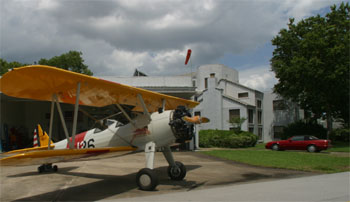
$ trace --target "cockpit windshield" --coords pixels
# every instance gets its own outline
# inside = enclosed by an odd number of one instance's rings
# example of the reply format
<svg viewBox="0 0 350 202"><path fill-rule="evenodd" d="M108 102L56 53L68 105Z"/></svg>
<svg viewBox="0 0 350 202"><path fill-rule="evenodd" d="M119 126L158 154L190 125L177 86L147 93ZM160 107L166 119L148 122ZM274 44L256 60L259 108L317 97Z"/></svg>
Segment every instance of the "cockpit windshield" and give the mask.
<svg viewBox="0 0 350 202"><path fill-rule="evenodd" d="M108 119L105 121L105 125L108 126L109 126L117 122L116 120Z"/></svg>

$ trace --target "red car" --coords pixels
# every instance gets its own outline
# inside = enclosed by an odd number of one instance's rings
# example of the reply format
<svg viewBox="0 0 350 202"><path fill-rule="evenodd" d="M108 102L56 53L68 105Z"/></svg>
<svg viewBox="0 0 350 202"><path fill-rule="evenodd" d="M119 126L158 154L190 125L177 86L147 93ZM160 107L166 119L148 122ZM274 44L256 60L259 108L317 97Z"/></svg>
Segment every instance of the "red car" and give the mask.
<svg viewBox="0 0 350 202"><path fill-rule="evenodd" d="M294 136L286 140L283 140L268 142L265 146L266 149L271 149L276 151L281 150L306 150L309 152L318 152L322 150L325 150L331 146L331 141L329 140L318 139L317 137L311 136Z"/></svg>

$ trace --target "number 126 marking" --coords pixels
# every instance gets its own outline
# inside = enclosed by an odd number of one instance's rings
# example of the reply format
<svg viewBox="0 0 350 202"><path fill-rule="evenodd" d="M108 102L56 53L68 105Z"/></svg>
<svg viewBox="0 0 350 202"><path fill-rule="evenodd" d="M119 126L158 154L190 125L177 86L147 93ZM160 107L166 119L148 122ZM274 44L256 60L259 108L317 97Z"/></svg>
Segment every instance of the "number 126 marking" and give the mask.
<svg viewBox="0 0 350 202"><path fill-rule="evenodd" d="M85 140L81 142L79 142L77 144L78 148L95 148L94 141L94 139L92 138L87 141Z"/></svg>

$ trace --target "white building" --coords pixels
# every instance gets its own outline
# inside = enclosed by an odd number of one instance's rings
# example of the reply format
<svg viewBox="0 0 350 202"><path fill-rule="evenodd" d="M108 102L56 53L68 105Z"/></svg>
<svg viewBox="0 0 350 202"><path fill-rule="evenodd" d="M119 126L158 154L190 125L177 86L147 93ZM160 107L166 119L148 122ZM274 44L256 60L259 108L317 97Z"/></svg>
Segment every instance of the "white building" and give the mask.
<svg viewBox="0 0 350 202"><path fill-rule="evenodd" d="M198 114L210 118L210 123L204 124L197 127L197 132L202 129L212 129L229 130L233 127L228 121L234 117L243 117L247 119L242 125L242 130L249 131L257 135L260 141L266 142L276 138L287 124L303 118L301 110L293 104L283 105L284 101L271 93L264 93L240 84L238 71L223 65L214 64L200 66L196 72L181 76L145 76L141 72L141 76L125 77L117 77L111 76L101 77L103 79L146 89L187 99L193 99L201 103L193 110L193 114ZM13 128L20 132L23 140L22 147L27 146L31 143L32 133L36 123L40 123L44 128L48 128L49 120L50 103L46 102L12 98L0 93L1 99L1 113L0 124L1 128L0 133L2 142L9 142L8 137L11 130ZM98 108L85 107L84 110L97 117L103 117L104 115L113 114L114 107ZM80 114L78 120L78 131L83 131L91 128L95 123L93 120ZM54 119L53 139L59 140L65 138L59 119ZM73 107L67 104L62 106L65 118L69 120L72 116L73 111ZM71 126L68 120L67 124L68 130ZM195 142L198 146L198 135Z"/></svg>
<svg viewBox="0 0 350 202"><path fill-rule="evenodd" d="M204 65L199 68L195 77L196 83L199 85L197 89L199 92L196 99L201 103L194 109L195 113L207 117L211 120L209 123L198 126L197 130L206 129L230 130L234 127L228 121L235 117L242 117L246 118L242 125L241 129L258 135L260 140L262 140L263 130L263 114L262 102L264 97L263 93L242 85L238 83L238 72L223 65Z"/></svg>

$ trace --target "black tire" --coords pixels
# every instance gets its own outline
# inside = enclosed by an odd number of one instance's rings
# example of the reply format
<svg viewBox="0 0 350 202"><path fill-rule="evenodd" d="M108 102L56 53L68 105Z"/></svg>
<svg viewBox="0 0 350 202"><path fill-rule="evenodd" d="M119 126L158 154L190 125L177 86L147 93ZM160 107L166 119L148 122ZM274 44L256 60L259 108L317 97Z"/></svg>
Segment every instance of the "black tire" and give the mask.
<svg viewBox="0 0 350 202"><path fill-rule="evenodd" d="M314 145L310 145L307 147L307 151L311 153L314 152L318 151L317 150L316 146Z"/></svg>
<svg viewBox="0 0 350 202"><path fill-rule="evenodd" d="M39 166L38 169L38 173L43 173L44 171L44 167L43 166Z"/></svg>
<svg viewBox="0 0 350 202"><path fill-rule="evenodd" d="M170 180L174 180L178 181L183 180L186 175L186 167L180 162L175 162L175 165L177 166L169 166L168 169L168 176L172 179Z"/></svg>
<svg viewBox="0 0 350 202"><path fill-rule="evenodd" d="M280 149L278 144L273 144L271 148L271 149L275 151L279 151Z"/></svg>
<svg viewBox="0 0 350 202"><path fill-rule="evenodd" d="M149 191L153 191L156 187L158 184L158 178L155 172L152 170L148 168L143 168L138 172L136 176L136 180L138 187L142 190Z"/></svg>
<svg viewBox="0 0 350 202"><path fill-rule="evenodd" d="M52 169L52 164L44 164L44 170L47 171L51 171Z"/></svg>

